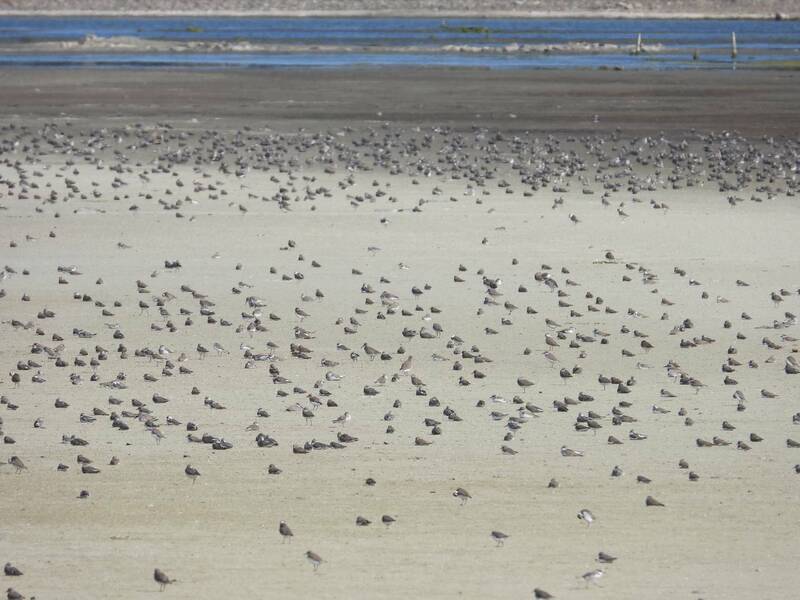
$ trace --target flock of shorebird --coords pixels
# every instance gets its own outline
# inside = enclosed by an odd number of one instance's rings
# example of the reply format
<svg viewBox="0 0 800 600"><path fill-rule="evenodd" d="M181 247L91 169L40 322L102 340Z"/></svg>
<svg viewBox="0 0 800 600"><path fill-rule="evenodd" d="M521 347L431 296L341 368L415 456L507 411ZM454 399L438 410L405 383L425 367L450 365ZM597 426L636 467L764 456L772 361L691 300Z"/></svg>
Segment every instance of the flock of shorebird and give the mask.
<svg viewBox="0 0 800 600"><path fill-rule="evenodd" d="M266 280L246 276L241 262L230 271L229 294L211 294L198 284L166 282L158 273L186 274L199 257L169 256L160 265L142 265L142 276L124 289L107 289L102 269L92 264L58 264L58 218L79 218L89 212L107 216L158 210L190 221L201 215L197 198L231 212L312 210L337 203L360 210L387 205L413 214L432 202L459 201L452 189L479 204L510 194L530 198L531 206L544 196L556 211L569 202L568 227L583 227L581 201L615 207L620 220L643 208L669 212L666 202L645 200L649 192L715 185L730 206L796 195L800 182L785 174L797 161L800 143L766 139L755 145L733 135L695 135L691 144L662 138L540 138L487 131L456 132L445 128L413 132L387 127L358 132L289 134L176 130L167 125L88 130L56 122L36 130L10 125L0 129L0 236L6 247L0 285L4 371L0 432L11 472L1 473L7 484L31 471L72 472L73 466L45 453L29 427L61 441L86 476L77 498L89 499L93 478L104 477L95 445L103 426L115 429L110 445L143 443L130 430L146 430L157 445L172 431L182 431L186 443L222 452L235 447L230 436L202 432L205 426L181 414L195 400L210 410L229 410L252 438L250 449L288 448L297 455L359 447L359 437L346 431L369 399L386 403L387 411L371 428L394 444L433 446L451 423L483 419L503 424L491 451L511 456L526 452L517 442L528 424L555 415L547 426L603 435L608 445L645 442L661 415L677 415L688 428L695 423L687 410L668 403L727 388L736 405L718 431L697 435L697 447L731 446L745 452L764 440L756 431L734 441L723 437L744 428L749 398L780 399L780 378L800 374L798 338L793 335L800 291L792 280L758 292L766 321L754 322L735 297L719 296L681 266L662 273L604 249L595 264L612 270L634 306L615 306L573 277L574 266L530 265L508 248L508 262L495 273L469 266L470 257L455 258L446 282L421 266L397 265L400 281L412 274L418 283L398 288L393 275L354 266L338 287L317 287L315 273L325 271L324 262L305 258L316 250L291 229L276 251L297 257L297 271L271 268ZM272 403L250 415L203 392L197 376L211 361L224 362L235 389L237 368L260 370L272 385ZM274 411L291 411L310 432L321 419L339 428L334 440L291 440L270 425ZM696 289L696 302L720 306L717 329L696 332L689 303L677 304L662 289ZM30 220L13 224L3 213L30 215L51 225L49 257L32 266L36 237L24 230ZM92 406L77 393L52 398L50 383L104 388L108 406ZM698 377L691 348L706 348L719 359L719 375ZM414 399L425 404L416 429L401 431L392 421ZM598 583L617 558L599 549L596 567L581 575L587 583ZM523 327L529 346L481 341L515 327ZM737 382L737 371L764 371L763 385L748 391ZM636 373L655 367L664 369L658 390L639 384ZM401 180L425 197L411 206L394 196ZM501 531L486 523L487 534L498 548L513 542L515 531ZM280 284L297 288L300 300L280 303L270 293ZM468 480L449 492L462 507L473 501ZM618 373L597 375L596 358L614 355ZM32 276L53 279L47 293L27 291ZM79 434L47 428L65 412ZM156 567L152 576L161 591L177 581ZM22 570L9 561L3 571L9 581L26 581ZM187 463L183 472L192 485L204 476L197 464ZM558 392L544 404L533 394L544 382ZM695 483L703 476L677 456L674 463ZM329 560L309 548L304 555L315 571ZM663 508L670 500L642 493L644 507ZM340 394L342 381L356 381L362 398ZM353 250L353 264L382 250L373 246ZM334 298L352 311L339 317L324 307ZM379 519L388 528L402 526L403 516L384 514ZM581 459L587 451L562 445L561 457ZM448 299L448 309L427 301L441 288ZM501 375L507 362L528 366L509 378ZM588 528L597 516L585 507L576 516ZM295 537L287 521L277 523L282 541ZM375 228L390 227L390 213L379 213ZM264 474L278 477L284 470L271 462ZM266 193L245 182L263 176ZM359 514L354 525L367 528L372 520ZM129 239L113 250L123 253L136 244ZM556 597L538 586L534 598ZM623 468L614 464L610 477L623 477ZM9 586L8 600L26 597ZM799 448L800 443L787 434L786 447ZM651 478L639 474L636 481L646 487ZM635 410L635 403L651 405L646 413ZM800 424L800 411L786 425ZM112 456L109 467L125 468ZM734 289L750 288L742 278Z"/></svg>

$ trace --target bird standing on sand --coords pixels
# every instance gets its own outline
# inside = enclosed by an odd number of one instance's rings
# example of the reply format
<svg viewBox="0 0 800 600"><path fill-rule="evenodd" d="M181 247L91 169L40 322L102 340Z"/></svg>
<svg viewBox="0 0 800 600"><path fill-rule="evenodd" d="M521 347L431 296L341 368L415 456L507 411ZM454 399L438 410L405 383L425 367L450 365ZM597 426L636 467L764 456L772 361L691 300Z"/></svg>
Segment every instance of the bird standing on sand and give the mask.
<svg viewBox="0 0 800 600"><path fill-rule="evenodd" d="M27 469L26 465L24 463L18 456L14 455L7 462L12 465L15 469L15 473L18 474Z"/></svg>
<svg viewBox="0 0 800 600"><path fill-rule="evenodd" d="M504 540L510 536L502 532L496 530L491 532L491 536L497 543L497 547L504 546Z"/></svg>
<svg viewBox="0 0 800 600"><path fill-rule="evenodd" d="M597 569L583 574L582 577L587 583L597 583L604 575L604 571L601 569Z"/></svg>
<svg viewBox="0 0 800 600"><path fill-rule="evenodd" d="M341 415L332 421L332 423L344 423L350 421L352 417L351 417L350 413L346 411L346 412Z"/></svg>
<svg viewBox="0 0 800 600"><path fill-rule="evenodd" d="M279 532L282 537L282 541L286 541L286 539L290 539L294 536L292 531L285 521L280 521L279 528Z"/></svg>
<svg viewBox="0 0 800 600"><path fill-rule="evenodd" d="M380 351L371 346L364 342L361 347L365 352L369 356L370 360L374 360L375 356L380 355Z"/></svg>
<svg viewBox="0 0 800 600"><path fill-rule="evenodd" d="M185 474L191 479L193 484L194 484L196 480L200 475L200 471L188 464L185 468Z"/></svg>
<svg viewBox="0 0 800 600"><path fill-rule="evenodd" d="M597 560L602 563L610 564L617 560L618 558L601 551L598 554Z"/></svg>
<svg viewBox="0 0 800 600"><path fill-rule="evenodd" d="M389 515L382 515L381 520L386 526L387 528L393 523L397 520L396 519Z"/></svg>
<svg viewBox="0 0 800 600"><path fill-rule="evenodd" d="M453 492L453 496L460 499L462 507L470 499L472 498L470 494L463 488L459 487Z"/></svg>
<svg viewBox="0 0 800 600"><path fill-rule="evenodd" d="M518 377L517 379L517 383L523 390L523 392L527 391L527 387L528 388L534 385L535 384L531 381L523 377Z"/></svg>
<svg viewBox="0 0 800 600"><path fill-rule="evenodd" d="M176 580L169 578L164 572L157 568L155 568L153 578L159 585L161 593L165 590L166 586L175 582Z"/></svg>
<svg viewBox="0 0 800 600"><path fill-rule="evenodd" d="M323 561L324 562L322 558L317 554L309 549L305 555L307 559L312 565L315 572Z"/></svg>
<svg viewBox="0 0 800 600"><path fill-rule="evenodd" d="M401 365L399 371L400 373L407 374L410 372L412 364L413 358L413 356L409 356Z"/></svg>

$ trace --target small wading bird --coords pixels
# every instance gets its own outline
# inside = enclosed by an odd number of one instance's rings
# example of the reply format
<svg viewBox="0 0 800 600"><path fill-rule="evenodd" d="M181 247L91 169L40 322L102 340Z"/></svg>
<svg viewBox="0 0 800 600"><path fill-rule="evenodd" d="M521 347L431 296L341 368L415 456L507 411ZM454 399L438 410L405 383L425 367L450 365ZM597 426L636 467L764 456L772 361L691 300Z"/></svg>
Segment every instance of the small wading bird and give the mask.
<svg viewBox="0 0 800 600"><path fill-rule="evenodd" d="M504 540L510 536L502 532L498 531L491 531L491 537L497 542L497 546L499 547L504 545Z"/></svg>
<svg viewBox="0 0 800 600"><path fill-rule="evenodd" d="M290 539L294 536L292 531L285 521L280 521L279 528L279 532L282 537L282 541L287 541L285 540Z"/></svg>
<svg viewBox="0 0 800 600"><path fill-rule="evenodd" d="M166 586L170 584L175 583L176 580L169 578L164 572L157 568L155 568L153 578L159 585L161 593L165 590Z"/></svg>
<svg viewBox="0 0 800 600"><path fill-rule="evenodd" d="M185 474L191 479L193 484L194 484L196 480L200 475L200 471L188 464L185 469Z"/></svg>
<svg viewBox="0 0 800 600"><path fill-rule="evenodd" d="M306 556L307 560L311 563L315 572L323 561L324 562L320 556L314 552L310 550L306 552Z"/></svg>

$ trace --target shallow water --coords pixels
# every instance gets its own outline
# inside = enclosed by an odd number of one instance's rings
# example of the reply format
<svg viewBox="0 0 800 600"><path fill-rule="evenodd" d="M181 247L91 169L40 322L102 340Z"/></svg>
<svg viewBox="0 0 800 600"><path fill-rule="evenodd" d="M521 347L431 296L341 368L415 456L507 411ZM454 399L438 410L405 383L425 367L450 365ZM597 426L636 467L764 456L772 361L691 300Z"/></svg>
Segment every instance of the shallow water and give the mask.
<svg viewBox="0 0 800 600"><path fill-rule="evenodd" d="M731 31L737 34L739 64L800 60L800 21L720 20L499 19L375 18L274 18L202 17L178 18L8 17L0 19L0 64L26 65L103 66L317 67L382 66L439 66L501 68L568 68L686 69L731 67L730 47ZM646 53L633 54L637 35L641 34ZM696 50L699 58L691 60Z"/></svg>

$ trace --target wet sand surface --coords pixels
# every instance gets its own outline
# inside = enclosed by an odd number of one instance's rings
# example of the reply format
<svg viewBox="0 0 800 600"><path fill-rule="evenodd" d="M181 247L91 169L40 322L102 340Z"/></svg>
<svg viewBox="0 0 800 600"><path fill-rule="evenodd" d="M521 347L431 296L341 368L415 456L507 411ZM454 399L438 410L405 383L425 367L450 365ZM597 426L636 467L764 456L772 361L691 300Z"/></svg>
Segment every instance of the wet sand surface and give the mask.
<svg viewBox="0 0 800 600"><path fill-rule="evenodd" d="M800 447L797 361L800 264L797 259L799 114L791 102L799 77L781 73L640 74L623 73L323 72L302 75L293 72L219 73L18 70L0 73L0 246L3 250L1 462L17 456L27 468L0 466L0 562L13 562L25 575L2 577L2 585L36 598L138 598L160 593L152 571L162 569L171 580L164 597L532 598L537 587L559 598L788 598L800 583L796 565ZM309 549L323 558L317 570L305 558ZM80 454L101 472L82 473ZM278 533L281 520L292 528L290 540ZM597 561L599 551L618 557L612 564ZM500 546L490 532L509 535Z"/></svg>
<svg viewBox="0 0 800 600"><path fill-rule="evenodd" d="M670 72L666 73L573 71L504 71L423 69L296 70L210 71L199 74L191 71L0 69L3 85L0 89L0 113L6 118L47 119L60 116L123 125L138 117L179 123L202 118L201 127L238 127L244 118L250 125L282 128L344 126L386 122L413 125L468 127L482 125L517 130L584 132L622 130L629 133L685 132L692 128L707 131L736 130L751 136L772 135L796 135L800 128L800 113L795 106L800 91L800 73L775 71Z"/></svg>

